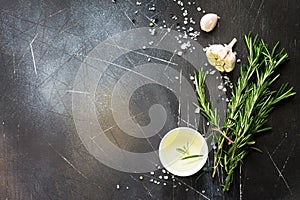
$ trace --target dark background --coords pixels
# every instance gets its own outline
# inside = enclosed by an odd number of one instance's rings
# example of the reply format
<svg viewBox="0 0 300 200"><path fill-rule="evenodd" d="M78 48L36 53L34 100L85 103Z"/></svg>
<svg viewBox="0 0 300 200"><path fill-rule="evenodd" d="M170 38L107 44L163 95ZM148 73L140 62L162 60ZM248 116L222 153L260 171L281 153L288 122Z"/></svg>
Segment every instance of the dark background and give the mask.
<svg viewBox="0 0 300 200"><path fill-rule="evenodd" d="M200 30L198 23L203 13L195 11L198 5L207 12L213 12L221 16L218 27L211 33L201 33L198 40L203 46L213 43L227 43L235 36L239 41L235 48L242 63L246 63L247 52L241 37L251 31L264 39L268 44L273 45L279 40L291 59L279 69L281 77L275 86L288 81L295 89L297 95L279 104L269 118L268 124L274 129L257 137L258 145L264 153L252 153L247 157L243 166L241 180L238 175L229 193L224 194L220 190L218 179L211 180L210 174L206 174L196 181L197 175L189 178L176 178L175 183L169 180L167 186L152 184L149 179L156 178L162 173L159 169L154 175L143 174L144 180L139 180L140 174L129 174L116 171L103 165L88 153L77 135L72 117L71 94L65 91L72 89L72 83L79 67L85 57L95 46L108 37L117 33L134 28L148 26L149 22L146 16L157 18L158 26L162 25L164 19L168 27L176 23L171 19L170 14L178 15L178 23L183 24L182 12L176 2L164 0L142 1L142 5L137 6L135 1L131 0L111 2L110 0L78 1L57 0L29 1L1 1L0 2L0 163L0 199L145 199L300 199L300 161L298 156L300 152L299 113L300 55L299 41L300 33L299 22L300 4L299 0L283 1L261 1L257 0L247 1L224 0L218 1L197 1L195 5L186 7L196 21L195 29ZM29 44L36 35L33 45L37 70L37 76L34 71L32 57ZM154 95L173 98L172 94L158 87ZM234 82L238 76L238 67L230 76ZM156 7L156 11L148 11L153 3ZM116 189L116 184L120 184L120 190ZM139 9L139 14L133 13Z"/></svg>

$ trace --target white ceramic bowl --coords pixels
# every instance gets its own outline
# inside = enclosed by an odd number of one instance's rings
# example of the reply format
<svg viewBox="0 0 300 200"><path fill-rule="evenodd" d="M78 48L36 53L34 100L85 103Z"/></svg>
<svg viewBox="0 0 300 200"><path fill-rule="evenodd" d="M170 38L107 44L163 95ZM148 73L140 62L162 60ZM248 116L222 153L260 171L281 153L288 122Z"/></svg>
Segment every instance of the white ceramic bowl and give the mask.
<svg viewBox="0 0 300 200"><path fill-rule="evenodd" d="M161 162L165 169L166 169L173 174L179 176L189 176L194 174L198 172L205 164L207 160L208 154L208 147L205 138L197 131L191 128L185 127L180 127L172 130L167 133L163 138L160 143L159 148L159 157ZM188 146L189 148L190 155L202 155L201 157L191 158L186 159L181 161L181 158L185 156L177 150L175 149L179 148L183 148L184 146Z"/></svg>

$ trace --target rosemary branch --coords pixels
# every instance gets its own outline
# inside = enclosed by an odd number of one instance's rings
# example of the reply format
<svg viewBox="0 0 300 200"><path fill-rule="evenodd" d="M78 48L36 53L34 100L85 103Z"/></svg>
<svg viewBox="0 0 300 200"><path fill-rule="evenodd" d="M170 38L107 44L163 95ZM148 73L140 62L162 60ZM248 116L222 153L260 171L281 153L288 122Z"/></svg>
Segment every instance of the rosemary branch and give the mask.
<svg viewBox="0 0 300 200"><path fill-rule="evenodd" d="M254 136L261 132L269 130L271 127L265 128L263 127L267 121L267 119L275 104L291 96L295 95L293 88L289 88L288 84L283 84L277 91L271 89L271 85L278 79L280 75L275 73L275 69L282 63L287 60L288 56L284 49L278 51L279 42L270 51L267 44L265 44L263 40L259 40L257 35L253 39L250 34L244 37L247 48L249 53L248 58L248 64L241 67L240 72L240 76L231 93L231 97L232 101L228 104L227 114L223 126L219 124L220 120L216 109L213 110L209 102L206 97L204 88L205 80L205 72L199 71L198 76L195 76L195 82L196 92L198 96L199 105L197 105L204 116L213 126L212 130L220 133L217 139L217 149L215 153L214 163L213 178L219 165L225 169L226 177L223 186L224 191L229 190L229 187L233 180L235 170L243 161L244 157L248 154L251 149L260 150L254 146L255 143Z"/></svg>

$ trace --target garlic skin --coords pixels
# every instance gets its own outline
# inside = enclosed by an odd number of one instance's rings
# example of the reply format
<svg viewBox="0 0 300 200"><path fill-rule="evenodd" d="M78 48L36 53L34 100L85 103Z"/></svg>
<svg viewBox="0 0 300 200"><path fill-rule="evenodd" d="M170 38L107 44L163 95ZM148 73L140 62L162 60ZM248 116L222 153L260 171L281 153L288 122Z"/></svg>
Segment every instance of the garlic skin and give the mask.
<svg viewBox="0 0 300 200"><path fill-rule="evenodd" d="M222 46L224 45L218 44L210 45L210 46L206 48L206 56L208 60L208 62L218 70L218 71L223 72L230 72L234 69L236 60L236 56L234 52L232 52L232 48L237 41L237 40L235 37L228 45Z"/></svg>
<svg viewBox="0 0 300 200"><path fill-rule="evenodd" d="M219 18L218 15L217 15L213 13L209 13L205 15L201 18L200 22L200 26L201 30L206 31L204 32L209 32L213 30L217 24Z"/></svg>

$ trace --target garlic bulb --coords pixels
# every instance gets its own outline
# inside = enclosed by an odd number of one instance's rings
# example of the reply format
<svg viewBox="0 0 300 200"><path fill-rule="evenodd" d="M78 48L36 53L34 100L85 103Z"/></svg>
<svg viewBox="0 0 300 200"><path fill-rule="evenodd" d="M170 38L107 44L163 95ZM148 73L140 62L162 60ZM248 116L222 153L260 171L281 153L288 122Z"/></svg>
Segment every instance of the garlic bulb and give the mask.
<svg viewBox="0 0 300 200"><path fill-rule="evenodd" d="M205 15L201 18L200 23L201 30L206 31L204 32L208 32L212 31L217 24L218 18L219 18L216 14L210 13L209 13Z"/></svg>
<svg viewBox="0 0 300 200"><path fill-rule="evenodd" d="M205 49L207 58L209 63L213 66L219 71L224 72L230 72L234 69L236 60L236 56L234 52L232 52L232 48L237 41L237 40L235 37L229 44L224 46L220 44L217 44L211 45Z"/></svg>

